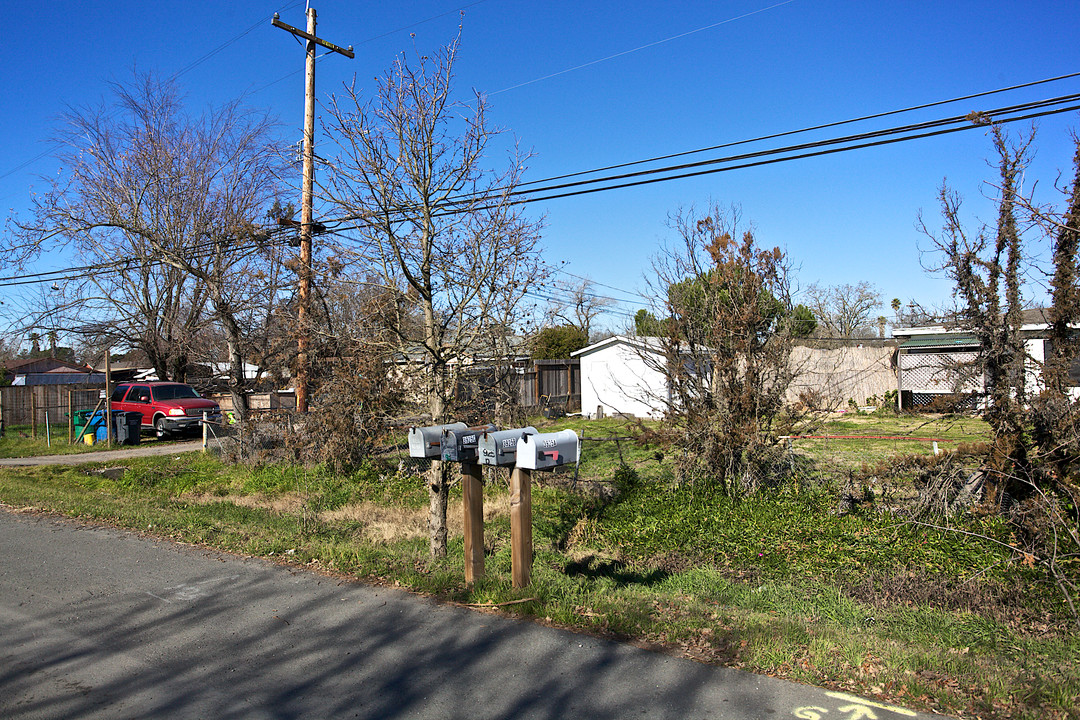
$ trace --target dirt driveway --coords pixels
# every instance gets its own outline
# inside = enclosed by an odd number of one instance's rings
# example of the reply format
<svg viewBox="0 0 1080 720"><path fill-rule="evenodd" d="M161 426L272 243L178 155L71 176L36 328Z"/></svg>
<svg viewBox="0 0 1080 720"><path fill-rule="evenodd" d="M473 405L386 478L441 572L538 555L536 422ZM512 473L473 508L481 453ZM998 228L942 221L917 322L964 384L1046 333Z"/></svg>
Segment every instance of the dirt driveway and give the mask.
<svg viewBox="0 0 1080 720"><path fill-rule="evenodd" d="M135 457L168 455L173 454L198 451L202 449L202 439L191 440L191 441L163 444L157 443L128 447L112 450L60 455L51 455L20 458L0 458L0 467L25 467L51 465L72 465L107 461Z"/></svg>

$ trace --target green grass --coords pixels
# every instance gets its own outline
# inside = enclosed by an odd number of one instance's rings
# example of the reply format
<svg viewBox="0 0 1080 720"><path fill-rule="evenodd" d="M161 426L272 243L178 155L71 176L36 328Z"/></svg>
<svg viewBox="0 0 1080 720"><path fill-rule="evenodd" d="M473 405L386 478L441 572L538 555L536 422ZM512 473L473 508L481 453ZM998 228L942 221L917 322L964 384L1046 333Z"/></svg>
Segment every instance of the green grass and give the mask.
<svg viewBox="0 0 1080 720"><path fill-rule="evenodd" d="M0 441L0 458L13 458L76 454L120 449L124 447L114 441L110 448L104 441L88 445L82 441L68 444L68 426L64 424L51 424L48 433L43 425L37 427L35 437L30 426L13 426L5 427L5 436ZM170 442L159 440L151 436L142 436L141 441L153 443ZM175 438L174 440L193 439L191 438Z"/></svg>
<svg viewBox="0 0 1080 720"><path fill-rule="evenodd" d="M48 433L43 425L37 427L35 437L30 426L10 426L5 428L5 436L0 442L0 457L6 458L29 457L47 455L82 453L105 449L104 443L89 446L82 442L68 443L68 424L51 424Z"/></svg>
<svg viewBox="0 0 1080 720"><path fill-rule="evenodd" d="M0 471L0 500L9 506L43 509L374 581L391 583L453 601L484 605L533 598L503 610L549 623L629 639L701 660L879 697L906 706L970 717L1074 718L1080 702L1080 637L1047 577L999 544L913 524L871 506L840 514L829 475L887 458L898 449L894 441L855 441L845 447L830 439L827 455L798 441L795 447L809 456L805 479L782 490L736 501L698 487L673 485L669 458L631 440L585 440L580 469L535 475L533 528L535 552L532 586L520 591L512 587L508 515L499 513L485 525L487 576L471 587L463 582L462 537L452 535L447 559L430 559L423 536L374 541L364 534L364 519L329 520L320 512L361 502L423 515L427 498L423 479L371 465L344 476L319 468L224 466L213 457L199 454L125 461L123 474L93 465ZM842 417L824 427L832 434L915 435L969 442L986 434L980 420ZM534 422L539 427L572 427L587 438L627 437L632 427L622 420L590 421ZM966 530L1009 542L1008 529L994 520L957 519ZM506 505L505 472L485 484L486 505ZM274 499L297 499L288 509L272 511Z"/></svg>
<svg viewBox="0 0 1080 720"><path fill-rule="evenodd" d="M893 455L916 454L933 455L933 442L925 438L939 440L939 450L956 450L961 444L985 442L989 439L989 427L981 418L962 416L931 417L903 415L846 413L840 417L832 416L829 420L812 424L800 431L800 435L826 436L811 438L799 438L792 441L795 449L813 459L822 467L841 468L853 468L865 463L873 463ZM866 435L866 439L837 439L834 435ZM873 439L885 436L892 439Z"/></svg>

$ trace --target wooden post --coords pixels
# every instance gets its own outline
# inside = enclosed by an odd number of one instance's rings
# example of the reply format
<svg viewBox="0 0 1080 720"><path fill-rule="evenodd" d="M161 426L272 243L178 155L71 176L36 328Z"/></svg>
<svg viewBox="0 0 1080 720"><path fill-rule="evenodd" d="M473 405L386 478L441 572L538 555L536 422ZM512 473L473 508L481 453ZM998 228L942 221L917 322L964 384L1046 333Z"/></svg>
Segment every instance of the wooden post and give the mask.
<svg viewBox="0 0 1080 720"><path fill-rule="evenodd" d="M573 385L572 376L572 360L567 360L566 377L567 386L565 412L571 412L571 402Z"/></svg>
<svg viewBox="0 0 1080 720"><path fill-rule="evenodd" d="M541 371L540 365L534 360L534 401L538 407L541 403L541 396L542 384L540 375Z"/></svg>
<svg viewBox="0 0 1080 720"><path fill-rule="evenodd" d="M302 151L303 169L302 173L300 234L299 300L297 318L298 348L294 380L296 413L308 413L308 399L310 331L307 318L310 306L312 266L313 203L315 96L316 45L353 59L352 45L344 49L316 36L316 12L314 8L307 7L307 32L281 22L277 13L273 16L272 25L306 40L304 139Z"/></svg>
<svg viewBox="0 0 1080 720"><path fill-rule="evenodd" d="M531 476L531 471L515 467L511 475L511 492L510 503L511 527L512 585L516 588L526 588L531 583L531 570L533 550L532 541Z"/></svg>
<svg viewBox="0 0 1080 720"><path fill-rule="evenodd" d="M464 553L465 579L467 583L471 584L485 575L483 502L482 467L476 462L462 462L461 467L461 476L463 492L464 518Z"/></svg>
<svg viewBox="0 0 1080 720"><path fill-rule="evenodd" d="M111 399L112 390L111 375L111 346L106 349L105 358L105 411L106 433L106 446L110 448L115 437L113 423Z"/></svg>
<svg viewBox="0 0 1080 720"><path fill-rule="evenodd" d="M34 386L29 386L30 401L31 437L36 439L37 418L36 417L36 395Z"/></svg>
<svg viewBox="0 0 1080 720"><path fill-rule="evenodd" d="M74 391L69 389L68 392L68 432L69 444L74 444L74 402L73 395Z"/></svg>

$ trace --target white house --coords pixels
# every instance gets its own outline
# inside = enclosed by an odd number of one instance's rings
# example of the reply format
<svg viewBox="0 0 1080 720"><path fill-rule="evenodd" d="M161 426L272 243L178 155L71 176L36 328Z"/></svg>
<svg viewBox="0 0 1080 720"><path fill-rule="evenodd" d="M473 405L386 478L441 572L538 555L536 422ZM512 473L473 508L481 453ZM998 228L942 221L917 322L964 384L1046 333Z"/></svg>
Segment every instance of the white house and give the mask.
<svg viewBox="0 0 1080 720"><path fill-rule="evenodd" d="M599 414L655 418L660 418L669 399L668 383L660 370L663 360L656 339L624 336L613 336L572 353L580 362L581 394L581 409L586 416L595 417Z"/></svg>
<svg viewBox="0 0 1080 720"><path fill-rule="evenodd" d="M894 329L893 334L900 342L898 361L898 389L905 408L925 404L939 396L959 393L977 395L985 393L985 378L982 373L972 371L981 349L979 340L968 330L942 325ZM1041 386L1041 367L1047 355L1049 326L1045 309L1038 308L1024 311L1021 332L1024 339L1027 358L1026 389L1029 394L1039 393ZM1075 362L1070 376L1073 386L1069 393L1075 398L1080 396L1080 369Z"/></svg>

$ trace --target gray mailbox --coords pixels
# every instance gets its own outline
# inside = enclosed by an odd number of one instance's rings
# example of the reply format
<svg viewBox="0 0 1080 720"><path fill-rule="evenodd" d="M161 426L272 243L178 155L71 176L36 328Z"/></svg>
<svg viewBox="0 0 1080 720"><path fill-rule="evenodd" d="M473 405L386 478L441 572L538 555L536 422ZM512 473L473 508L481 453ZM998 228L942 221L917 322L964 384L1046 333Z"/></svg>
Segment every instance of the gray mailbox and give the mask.
<svg viewBox="0 0 1080 720"><path fill-rule="evenodd" d="M442 457L443 461L460 462L478 462L478 444L481 435L488 432L494 432L499 429L494 425L484 425L476 427L471 427L464 430L450 429L443 430L442 445Z"/></svg>
<svg viewBox="0 0 1080 720"><path fill-rule="evenodd" d="M559 432L527 435L517 444L517 467L524 469L537 470L549 469L566 464L579 462L580 453L580 440L573 430L564 430Z"/></svg>
<svg viewBox="0 0 1080 720"><path fill-rule="evenodd" d="M417 458L439 459L442 455L441 448L443 430L465 430L468 426L462 422L454 423L434 426L410 428L408 435L409 452L410 457Z"/></svg>
<svg viewBox="0 0 1080 720"><path fill-rule="evenodd" d="M524 434L536 434L537 430L531 427L484 433L481 437L478 444L479 463L483 465L508 466L514 465L516 460L518 443Z"/></svg>

